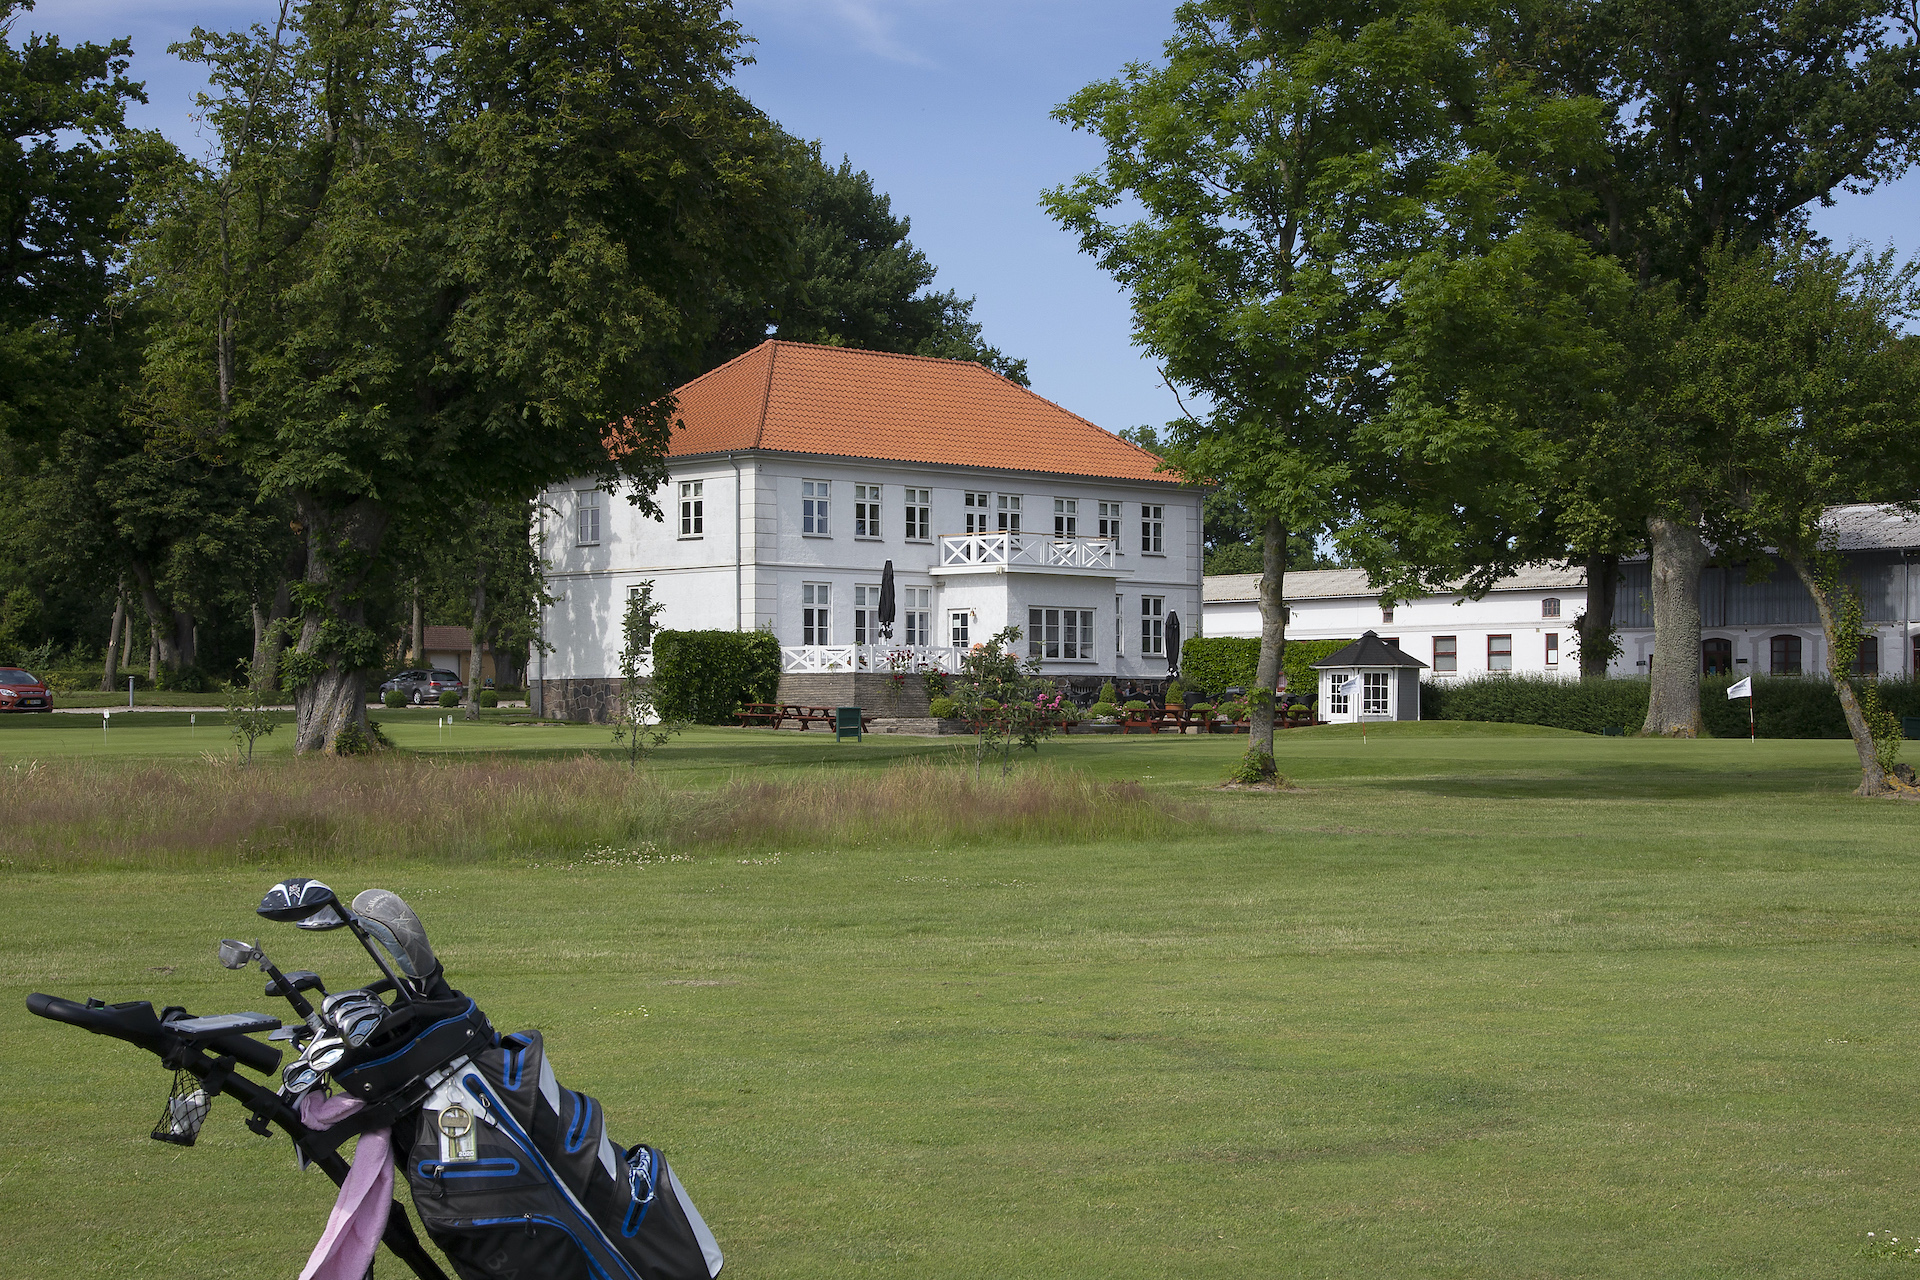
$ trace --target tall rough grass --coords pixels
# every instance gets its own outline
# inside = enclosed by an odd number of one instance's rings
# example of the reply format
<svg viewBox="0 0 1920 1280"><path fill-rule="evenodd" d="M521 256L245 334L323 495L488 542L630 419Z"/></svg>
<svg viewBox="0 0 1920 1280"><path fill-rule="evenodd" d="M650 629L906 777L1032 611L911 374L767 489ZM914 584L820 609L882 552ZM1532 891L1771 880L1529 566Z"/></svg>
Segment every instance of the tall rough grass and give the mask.
<svg viewBox="0 0 1920 1280"><path fill-rule="evenodd" d="M0 867L25 870L100 867L186 868L230 865L425 860L458 863L543 860L591 851L807 848L1176 837L1205 824L1204 811L1179 808L1130 783L1099 783L1075 771L1039 768L1010 779L976 781L967 769L914 760L875 772L824 770L732 781L715 790L669 790L656 776L585 756L559 761L485 760L449 763L413 757L285 762L242 768L226 763L121 765L81 761L0 769L0 800L9 819L0 829Z"/></svg>

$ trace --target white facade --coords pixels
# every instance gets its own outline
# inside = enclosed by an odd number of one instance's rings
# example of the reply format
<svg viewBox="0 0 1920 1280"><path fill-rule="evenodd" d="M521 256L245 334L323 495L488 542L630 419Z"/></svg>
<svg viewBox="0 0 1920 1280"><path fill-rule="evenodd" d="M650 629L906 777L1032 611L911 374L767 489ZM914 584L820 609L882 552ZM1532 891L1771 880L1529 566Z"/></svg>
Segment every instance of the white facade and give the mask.
<svg viewBox="0 0 1920 1280"><path fill-rule="evenodd" d="M828 669L849 658L868 665L893 649L944 651L980 642L1010 624L1042 647L1042 674L1162 678L1166 615L1177 614L1187 637L1200 629L1201 493L1175 484L748 450L736 454L668 459L670 480L653 495L660 518L584 483L549 489L537 536L554 602L542 612L542 637L552 651L535 658L536 680L616 679L626 598L640 581L651 579L665 629L767 629L778 637L793 671ZM842 653L848 646L882 644L874 617L883 565L893 562L897 609L890 643L865 654Z"/></svg>
<svg viewBox="0 0 1920 1280"><path fill-rule="evenodd" d="M1540 567L1504 581L1478 601L1462 595L1438 595L1385 607L1360 570L1295 571L1285 575L1284 592L1289 614L1287 637L1299 640L1353 639L1371 630L1429 666L1425 679L1468 678L1498 671L1578 678L1577 636L1571 621L1585 609L1584 572ZM1258 575L1218 575L1205 578L1205 627L1207 635L1259 637Z"/></svg>

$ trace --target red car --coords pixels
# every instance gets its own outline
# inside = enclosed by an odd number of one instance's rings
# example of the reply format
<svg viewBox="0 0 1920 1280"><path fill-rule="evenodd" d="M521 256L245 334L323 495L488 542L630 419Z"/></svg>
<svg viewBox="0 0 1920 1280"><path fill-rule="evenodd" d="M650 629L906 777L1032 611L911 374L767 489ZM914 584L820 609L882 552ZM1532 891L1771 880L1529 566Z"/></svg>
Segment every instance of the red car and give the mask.
<svg viewBox="0 0 1920 1280"><path fill-rule="evenodd" d="M0 712L51 712L53 703L52 694L45 685L28 672L19 668L0 667Z"/></svg>

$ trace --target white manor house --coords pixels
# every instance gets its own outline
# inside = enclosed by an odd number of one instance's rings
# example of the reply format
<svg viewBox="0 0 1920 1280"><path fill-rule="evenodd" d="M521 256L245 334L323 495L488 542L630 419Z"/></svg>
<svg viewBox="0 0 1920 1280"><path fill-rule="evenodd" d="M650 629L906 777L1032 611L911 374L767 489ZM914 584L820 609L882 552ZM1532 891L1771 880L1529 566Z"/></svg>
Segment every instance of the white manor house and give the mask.
<svg viewBox="0 0 1920 1280"><path fill-rule="evenodd" d="M1198 634L1201 620L1201 491L1159 472L1156 457L976 363L770 341L682 387L658 519L585 481L547 491L537 536L553 603L544 608L529 692L536 713L557 718L606 718L617 686L625 603L640 582L652 579L664 629L771 630L783 649L782 701L859 704L878 714L891 660L955 669L960 653L1010 625L1023 629L1023 653L1041 659L1040 671L1088 692L1103 679L1164 680L1170 639ZM888 637L878 617L883 570L892 563L897 611ZM924 715L924 693L915 679L894 713Z"/></svg>

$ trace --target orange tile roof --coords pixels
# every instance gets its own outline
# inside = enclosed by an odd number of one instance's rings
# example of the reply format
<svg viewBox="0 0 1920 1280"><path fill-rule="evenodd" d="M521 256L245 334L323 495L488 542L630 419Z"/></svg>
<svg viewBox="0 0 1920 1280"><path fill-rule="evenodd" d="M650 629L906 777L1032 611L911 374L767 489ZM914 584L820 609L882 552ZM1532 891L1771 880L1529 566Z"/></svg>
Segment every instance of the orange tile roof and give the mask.
<svg viewBox="0 0 1920 1280"><path fill-rule="evenodd" d="M1177 483L1177 477L1157 471L1157 457L976 363L771 340L678 389L678 419L668 456L683 457L755 449L797 453Z"/></svg>

